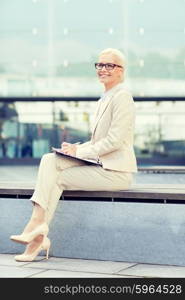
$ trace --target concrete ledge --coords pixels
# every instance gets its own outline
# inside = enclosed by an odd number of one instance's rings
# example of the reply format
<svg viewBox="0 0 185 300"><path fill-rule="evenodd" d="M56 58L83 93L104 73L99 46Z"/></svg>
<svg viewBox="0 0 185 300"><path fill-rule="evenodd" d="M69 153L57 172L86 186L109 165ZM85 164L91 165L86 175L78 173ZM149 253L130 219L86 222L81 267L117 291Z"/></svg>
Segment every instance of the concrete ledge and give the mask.
<svg viewBox="0 0 185 300"><path fill-rule="evenodd" d="M164 264L185 266L185 258L184 254L185 244L185 221L184 217L185 213L185 206L177 204L141 203L111 202L105 202L97 199L95 202L83 200L75 201L68 200L60 201L54 218L51 224L49 236L52 242L51 255L58 257L108 260L115 261L136 262L141 263ZM0 253L20 253L24 250L24 246L13 242L8 239L11 234L17 234L21 233L30 216L32 210L32 206L28 199L0 198L0 205L1 216L0 221Z"/></svg>
<svg viewBox="0 0 185 300"><path fill-rule="evenodd" d="M137 201L141 202L143 201L151 203L156 203L160 202L169 203L185 203L185 185L181 184L172 185L170 184L145 184L147 185L139 184L134 184L129 190L119 191L83 191L67 190L63 192L61 199L64 200L86 200L97 201L97 198L102 200L113 201L120 201L133 202ZM0 196L16 198L29 197L33 194L34 188L34 183L16 182L2 182L0 185Z"/></svg>
<svg viewBox="0 0 185 300"><path fill-rule="evenodd" d="M94 191L64 191L62 198L57 208L56 213L50 228L49 236L52 242L51 255L58 257L92 259L158 264L164 264L185 266L185 258L184 254L185 242L185 216L185 185L160 185L134 185L130 190L124 191L110 192L104 191L100 192ZM0 184L0 209L1 213L0 224L0 253L7 253L12 254L24 252L24 246L13 242L9 240L10 234L20 234L30 217L32 209L32 205L28 199L32 194L34 189L34 183L27 184L23 183L16 183L4 182Z"/></svg>

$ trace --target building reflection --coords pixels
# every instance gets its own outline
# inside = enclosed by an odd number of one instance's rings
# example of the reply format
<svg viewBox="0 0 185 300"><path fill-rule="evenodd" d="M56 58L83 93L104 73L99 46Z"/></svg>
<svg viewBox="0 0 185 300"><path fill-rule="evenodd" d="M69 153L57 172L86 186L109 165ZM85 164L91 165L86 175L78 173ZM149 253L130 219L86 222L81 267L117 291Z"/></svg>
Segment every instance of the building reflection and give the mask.
<svg viewBox="0 0 185 300"><path fill-rule="evenodd" d="M1 157L5 157L9 156L9 147L11 147L11 156L13 157L17 157L18 155L19 133L19 129L18 114L16 110L15 104L13 103L0 102L0 137Z"/></svg>
<svg viewBox="0 0 185 300"><path fill-rule="evenodd" d="M93 113L95 105L95 101L85 102L87 101L58 101L54 102L50 101L44 102L37 101L33 102L20 101L14 102L5 102L0 102L0 163L9 162L13 161L17 163L26 163L27 159L32 163L41 158L43 154L50 152L52 147L59 147L63 141L74 143L78 141L83 142L87 141L91 135L91 126L93 122ZM184 113L182 109L183 106L179 103L152 103L146 102L140 103L136 102L137 111L135 131L135 143L134 145L137 158L140 164L175 164L180 165L185 164L185 140L183 135L183 131L178 129L184 127Z"/></svg>

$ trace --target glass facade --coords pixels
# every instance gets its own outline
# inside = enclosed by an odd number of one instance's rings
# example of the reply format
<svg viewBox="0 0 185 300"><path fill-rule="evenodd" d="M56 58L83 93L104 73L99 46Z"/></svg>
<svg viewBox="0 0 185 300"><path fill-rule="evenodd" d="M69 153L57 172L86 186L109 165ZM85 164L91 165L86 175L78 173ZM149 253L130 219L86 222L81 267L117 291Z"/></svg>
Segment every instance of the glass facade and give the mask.
<svg viewBox="0 0 185 300"><path fill-rule="evenodd" d="M0 5L0 151L0 158L23 158L27 157L40 158L43 153L50 151L52 146L59 146L63 140L74 142L80 139L83 142L89 138L91 123L95 102L81 101L35 101L36 97L61 97L99 97L103 90L96 77L94 65L101 50L108 47L118 48L125 53L127 60L127 67L125 84L130 90L134 97L154 97L152 102L136 102L137 114L135 140L136 153L138 157L162 156L185 157L185 147L184 130L178 130L184 127L185 102L176 102L176 97L183 97L185 93L185 25L184 21L185 1L181 0L74 0L1 0ZM155 102L155 97L167 97L175 97L173 102ZM16 97L15 101L11 102L9 97ZM34 101L27 101L27 97L32 97ZM25 101L18 101L19 97Z"/></svg>
<svg viewBox="0 0 185 300"><path fill-rule="evenodd" d="M40 158L45 152L50 152L52 147L60 147L61 142L66 141L71 142L75 142L79 141L84 142L91 137L91 127L92 111L96 102L92 102L90 106L88 102L79 103L70 101L64 102L49 102L25 102L1 103L0 110L0 117L1 121L0 126L0 137L1 135L0 144L0 158L6 157L9 158L16 158L27 157Z"/></svg>
<svg viewBox="0 0 185 300"><path fill-rule="evenodd" d="M20 102L8 102L0 103L0 159L7 158L40 158L44 153L51 152L51 147L60 147L61 142L66 141L74 143L78 141L83 142L87 141L91 135L91 126L93 122L93 113L96 103L93 101L80 101L30 102ZM152 102L136 102L137 118L136 116L135 145L135 150L137 158L149 158L151 162L153 157L165 158L174 159L185 158L185 147L184 130L180 130L184 127L184 102Z"/></svg>
<svg viewBox="0 0 185 300"><path fill-rule="evenodd" d="M180 0L123 0L15 0L1 0L0 5L0 78L1 82L0 91L0 96L99 96L101 88L97 81L94 66L98 52L107 47L114 47L123 51L128 59L128 67L125 85L129 86L135 96L180 96L185 94L184 76L185 72L185 25L184 21L185 1Z"/></svg>

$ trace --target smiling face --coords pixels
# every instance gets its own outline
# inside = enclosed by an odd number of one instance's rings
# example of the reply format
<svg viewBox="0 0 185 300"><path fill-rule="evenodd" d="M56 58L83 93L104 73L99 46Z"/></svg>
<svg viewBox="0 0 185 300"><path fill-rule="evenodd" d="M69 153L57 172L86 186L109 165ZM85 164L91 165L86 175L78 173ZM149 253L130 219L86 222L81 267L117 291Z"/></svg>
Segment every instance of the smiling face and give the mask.
<svg viewBox="0 0 185 300"><path fill-rule="evenodd" d="M106 70L106 68L104 66L101 70L97 70L97 74L100 81L100 82L104 84L105 88L106 91L112 88L119 83L120 83L124 80L122 79L123 75L123 68L117 67L117 66L112 70ZM115 55L106 53L99 56L98 64L99 63L107 64L106 63L121 65L120 62L119 58Z"/></svg>

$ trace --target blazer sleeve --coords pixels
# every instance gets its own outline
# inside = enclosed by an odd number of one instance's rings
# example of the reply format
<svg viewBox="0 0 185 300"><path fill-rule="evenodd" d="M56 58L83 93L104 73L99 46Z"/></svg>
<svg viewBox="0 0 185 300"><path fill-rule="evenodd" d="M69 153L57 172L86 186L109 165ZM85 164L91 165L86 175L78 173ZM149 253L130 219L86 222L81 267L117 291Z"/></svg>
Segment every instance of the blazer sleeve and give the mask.
<svg viewBox="0 0 185 300"><path fill-rule="evenodd" d="M91 144L91 141L87 141L87 142L80 144L76 145L77 151L76 153L79 151L81 151L79 150L83 148L86 147ZM76 155L76 156L77 156L78 155Z"/></svg>
<svg viewBox="0 0 185 300"><path fill-rule="evenodd" d="M83 147L79 147L76 155L80 158L91 158L98 159L99 157L119 149L127 139L128 133L133 127L134 118L135 112L134 103L131 94L124 91L120 91L114 98L111 104L112 114L112 118L110 126L107 135L94 143L89 143Z"/></svg>

